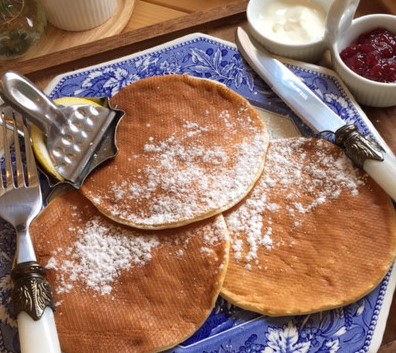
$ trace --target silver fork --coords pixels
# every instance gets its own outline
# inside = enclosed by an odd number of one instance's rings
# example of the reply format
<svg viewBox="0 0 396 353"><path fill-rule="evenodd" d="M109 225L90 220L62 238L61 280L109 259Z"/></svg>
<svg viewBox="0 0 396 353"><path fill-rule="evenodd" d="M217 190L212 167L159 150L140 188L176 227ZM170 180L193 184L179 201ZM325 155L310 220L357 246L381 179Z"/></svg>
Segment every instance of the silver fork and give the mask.
<svg viewBox="0 0 396 353"><path fill-rule="evenodd" d="M53 314L54 306L50 284L44 279L45 269L38 264L29 232L29 227L34 218L38 215L42 207L42 197L37 169L31 144L29 130L23 122L22 116L13 114L8 119L2 111L1 116L2 122L5 172L0 171L0 217L9 223L15 228L17 235L17 244L12 276L14 283L12 298L15 314L17 315L20 344L22 353L56 353L61 352ZM18 131L23 131L24 139L24 156L19 140ZM7 125L13 129L13 134L7 133Z"/></svg>

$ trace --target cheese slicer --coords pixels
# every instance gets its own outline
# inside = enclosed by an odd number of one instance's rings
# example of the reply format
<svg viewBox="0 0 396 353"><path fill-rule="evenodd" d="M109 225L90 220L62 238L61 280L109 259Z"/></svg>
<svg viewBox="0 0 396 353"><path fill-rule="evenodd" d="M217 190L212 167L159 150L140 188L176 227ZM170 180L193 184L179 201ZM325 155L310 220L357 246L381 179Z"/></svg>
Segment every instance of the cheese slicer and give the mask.
<svg viewBox="0 0 396 353"><path fill-rule="evenodd" d="M52 163L56 170L63 179L62 181L70 184L76 188L80 188L84 181L91 171L107 160L115 157L118 152L116 141L116 131L119 123L124 115L123 111L110 106L106 97L104 106L82 105L61 106L54 103L29 80L16 72L9 71L4 74L0 81L0 96L4 102L23 115L25 119L37 126L44 134L46 147ZM49 181L56 186L59 181Z"/></svg>

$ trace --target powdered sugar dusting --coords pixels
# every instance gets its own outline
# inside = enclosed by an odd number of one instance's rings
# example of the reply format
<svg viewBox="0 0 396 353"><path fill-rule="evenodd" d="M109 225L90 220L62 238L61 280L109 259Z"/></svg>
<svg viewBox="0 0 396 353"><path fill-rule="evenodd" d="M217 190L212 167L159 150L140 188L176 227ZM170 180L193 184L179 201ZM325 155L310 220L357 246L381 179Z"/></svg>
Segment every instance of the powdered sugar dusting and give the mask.
<svg viewBox="0 0 396 353"><path fill-rule="evenodd" d="M187 119L182 126L184 132L182 137L176 138L175 134L161 140L153 136L149 137L144 147L143 156L148 161L145 167L134 171L135 175L133 180L126 179L121 182L110 182L110 188L112 195L106 197L113 203L107 209L115 219L122 219L124 223L135 225L157 225L174 223L187 219L192 220L215 210L219 211L229 207L230 202L234 204L244 197L257 177L263 166L264 157L268 144L267 135L260 123L256 126L250 117L244 116L233 117L228 111L222 111L218 117L224 124L224 132L229 129L228 136L240 133L242 138L238 144L212 141L210 147L203 145L199 137L210 133L218 123L214 124L208 117L208 123L202 124ZM104 199L99 197L90 197L99 208ZM130 160L142 157L137 155L131 156ZM245 109L241 107L240 114L246 114ZM247 134L240 132L245 130Z"/></svg>
<svg viewBox="0 0 396 353"><path fill-rule="evenodd" d="M190 240L195 236L201 235L203 239L200 252L207 255L215 253L214 247L221 243L230 241L223 218L219 217L205 225L200 227L193 227L169 237L164 237L159 233L147 232L143 233L129 228L118 226L103 220L103 216L93 216L84 226L76 228L71 227L69 231L77 235L76 241L69 247L65 249L61 248L56 249L52 252L52 256L47 263L46 268L55 270L57 278L56 293L61 294L70 292L76 285L92 290L100 295L109 295L113 289L113 283L117 281L122 272L147 265L152 259L152 251L166 245L173 251L168 255L177 258L185 256ZM77 221L80 217L77 211L73 216Z"/></svg>
<svg viewBox="0 0 396 353"><path fill-rule="evenodd" d="M259 251L270 251L275 246L286 245L281 243L275 245L272 240L272 223L278 212L286 208L287 213L293 218L296 229L303 227L305 215L329 201L339 198L342 192L347 192L356 197L359 193L359 187L364 184L364 177L358 173L348 158L342 153L335 154L332 146L326 141L300 138L273 141L268 153L266 165L262 176L245 202L237 208L226 215L226 222L230 232L234 256L237 261L244 259L251 269L251 262L257 263ZM275 189L285 193L286 202L280 205L268 200L269 196ZM309 143L314 144L314 156L308 153L306 147ZM246 246L243 244L246 237ZM311 195L307 198L301 196Z"/></svg>
<svg viewBox="0 0 396 353"><path fill-rule="evenodd" d="M94 217L82 228L73 230L78 234L78 240L69 248L65 250L65 254L70 256L70 260L66 260L59 264L56 257L64 250L60 249L53 251L53 256L49 261L47 267L48 268L57 270L61 278L57 287L57 293L68 292L73 289L73 283L79 280L84 282L86 286L103 295L109 294L112 290L111 283L117 279L121 271L125 271L137 266L143 266L151 260L151 251L160 246L160 240L154 235L140 236L124 228L109 225L101 221L101 217Z"/></svg>

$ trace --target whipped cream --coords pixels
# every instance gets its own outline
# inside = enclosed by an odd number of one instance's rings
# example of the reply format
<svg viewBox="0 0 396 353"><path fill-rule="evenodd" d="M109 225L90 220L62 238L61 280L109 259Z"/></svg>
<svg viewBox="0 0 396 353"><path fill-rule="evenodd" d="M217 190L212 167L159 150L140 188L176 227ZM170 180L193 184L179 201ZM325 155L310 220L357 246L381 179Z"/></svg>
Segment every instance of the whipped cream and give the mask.
<svg viewBox="0 0 396 353"><path fill-rule="evenodd" d="M285 44L306 44L318 41L323 38L325 30L326 12L317 4L309 0L278 0L270 3L258 14L258 20L259 30L264 33L273 40L281 42Z"/></svg>

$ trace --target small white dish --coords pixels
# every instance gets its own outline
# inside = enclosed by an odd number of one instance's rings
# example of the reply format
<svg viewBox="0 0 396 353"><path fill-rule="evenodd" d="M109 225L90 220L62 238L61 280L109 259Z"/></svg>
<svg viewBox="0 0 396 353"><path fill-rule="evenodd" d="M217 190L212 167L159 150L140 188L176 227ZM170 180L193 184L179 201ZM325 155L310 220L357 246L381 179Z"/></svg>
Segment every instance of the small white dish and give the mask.
<svg viewBox="0 0 396 353"><path fill-rule="evenodd" d="M396 16L383 14L375 14L371 15L363 16L353 20L350 26L345 30L342 33L332 45L331 48L332 63L333 67L340 77L346 84L357 101L361 104L373 107L387 107L396 105L396 83L384 83L371 80L357 74L344 63L340 56L341 51L349 46L362 34L370 31L379 27L385 28L396 34Z"/></svg>
<svg viewBox="0 0 396 353"><path fill-rule="evenodd" d="M47 18L49 23L60 29L71 31L82 31L94 28L106 22L112 16L116 9L117 5L117 0L40 0L46 13Z"/></svg>
<svg viewBox="0 0 396 353"><path fill-rule="evenodd" d="M247 7L247 16L250 33L257 41L273 54L307 62L315 62L319 60L326 49L325 34L325 21L332 2L328 0L265 0L250 0ZM298 40L296 37L292 38L294 30L300 31L302 27L305 31L302 35L308 35L311 39L305 37ZM279 13L279 22L268 24L270 20ZM285 36L280 40L277 39L277 33L283 32ZM286 10L288 7L289 14L292 18L287 19ZM320 29L319 21L320 17L323 25ZM298 14L299 11L306 11L306 12Z"/></svg>

